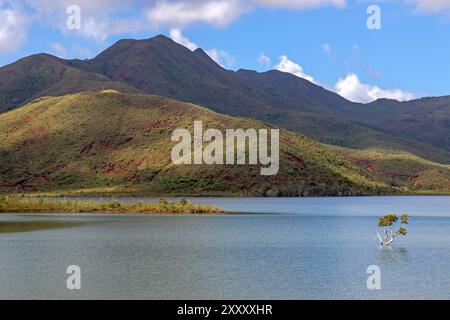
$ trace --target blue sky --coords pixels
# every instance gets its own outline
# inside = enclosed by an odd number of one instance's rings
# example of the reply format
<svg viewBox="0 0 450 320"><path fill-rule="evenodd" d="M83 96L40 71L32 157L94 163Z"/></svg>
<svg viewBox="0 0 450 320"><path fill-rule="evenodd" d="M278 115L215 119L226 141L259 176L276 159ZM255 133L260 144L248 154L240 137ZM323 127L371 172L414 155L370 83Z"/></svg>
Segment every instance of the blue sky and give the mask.
<svg viewBox="0 0 450 320"><path fill-rule="evenodd" d="M223 66L235 70L242 68L262 71L277 69L305 78L340 94L353 101L367 102L383 97L407 100L421 96L450 94L450 0L366 0L185 0L146 1L142 0L21 0L0 0L0 65L8 64L24 56L45 51L65 58L91 58L118 40L124 38L144 39L162 33L191 48L201 47ZM371 5L377 5L381 11L381 29L369 30L366 23L369 16L366 9ZM66 21L74 16L67 13L68 5L77 5L80 10L80 29L69 30Z"/></svg>

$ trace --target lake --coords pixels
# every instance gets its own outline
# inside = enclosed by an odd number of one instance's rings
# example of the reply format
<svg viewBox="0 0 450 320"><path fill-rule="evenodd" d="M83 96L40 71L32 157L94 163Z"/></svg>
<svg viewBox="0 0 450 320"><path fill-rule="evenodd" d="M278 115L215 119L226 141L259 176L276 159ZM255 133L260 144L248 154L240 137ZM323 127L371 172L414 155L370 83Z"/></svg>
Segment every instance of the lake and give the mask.
<svg viewBox="0 0 450 320"><path fill-rule="evenodd" d="M45 299L236 299L450 299L450 197L361 197L357 198L198 198L190 200L197 203L209 203L241 214L223 215L0 215L0 299ZM412 215L408 236L397 238L393 248L379 248L375 233L378 217L391 212ZM81 290L67 290L66 285L66 270L71 264L81 267ZM367 289L367 268L372 265L380 266L381 274L381 290ZM154 198L119 198L124 202L158 201ZM96 202L110 200L106 198L93 198Z"/></svg>

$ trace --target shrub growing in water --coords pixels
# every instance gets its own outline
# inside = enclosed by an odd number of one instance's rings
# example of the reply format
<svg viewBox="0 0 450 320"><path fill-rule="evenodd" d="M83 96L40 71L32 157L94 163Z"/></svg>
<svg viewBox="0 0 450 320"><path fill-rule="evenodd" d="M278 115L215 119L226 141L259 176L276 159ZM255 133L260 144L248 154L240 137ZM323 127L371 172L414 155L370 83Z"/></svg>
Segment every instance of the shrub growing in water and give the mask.
<svg viewBox="0 0 450 320"><path fill-rule="evenodd" d="M378 238L381 246L387 246L391 245L396 237L400 235L405 236L407 233L407 225L409 224L410 216L406 214L400 215L400 220L401 226L395 232L397 221L398 223L399 217L395 214L387 214L387 215L380 217L378 223L378 227L384 231L380 234L377 230L376 233Z"/></svg>

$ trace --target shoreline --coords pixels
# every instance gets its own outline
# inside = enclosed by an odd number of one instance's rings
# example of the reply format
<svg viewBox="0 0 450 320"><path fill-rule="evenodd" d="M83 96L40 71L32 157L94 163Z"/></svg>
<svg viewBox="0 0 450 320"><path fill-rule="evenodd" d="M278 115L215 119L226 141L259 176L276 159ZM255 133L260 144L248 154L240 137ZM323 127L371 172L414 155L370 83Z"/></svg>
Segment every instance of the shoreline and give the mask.
<svg viewBox="0 0 450 320"><path fill-rule="evenodd" d="M111 199L118 198L153 198L157 199L166 198L178 199L189 198L239 198L243 199L250 198L259 198L263 199L270 198L347 198L356 198L395 197L428 197L426 196L435 197L450 196L450 191L448 192L437 192L405 193L383 194L344 195L346 196L329 195L313 196L315 195L301 196L277 196L245 195L220 194L212 195L178 195L176 194L172 195L168 194L160 195L117 193L119 194L99 193L56 194L46 193L12 193L0 194L0 197L13 197L21 199L28 199L71 198L107 198Z"/></svg>
<svg viewBox="0 0 450 320"><path fill-rule="evenodd" d="M373 197L384 196L388 197L407 196L450 196L450 189L440 190L423 190L409 191L397 189L393 189L388 192L376 192L336 194L328 194L316 193L285 195L269 195L258 193L238 193L217 191L213 192L185 193L159 193L147 192L137 189L127 189L115 187L105 188L99 187L97 188L85 188L75 189L39 191L34 190L32 191L16 190L14 191L0 190L0 197L9 196L24 198L53 198L76 197L82 198L97 197L107 197L111 198L118 197L127 197L172 198L262 198L321 198L330 197L337 198L360 197Z"/></svg>
<svg viewBox="0 0 450 320"><path fill-rule="evenodd" d="M32 198L0 197L0 214L117 214L140 214L144 215L149 214L225 214L224 210L211 205L193 204L183 198L178 202L171 202L165 199L160 199L159 203L124 203L114 200L106 202L83 201L69 200L63 201L45 200L41 198Z"/></svg>

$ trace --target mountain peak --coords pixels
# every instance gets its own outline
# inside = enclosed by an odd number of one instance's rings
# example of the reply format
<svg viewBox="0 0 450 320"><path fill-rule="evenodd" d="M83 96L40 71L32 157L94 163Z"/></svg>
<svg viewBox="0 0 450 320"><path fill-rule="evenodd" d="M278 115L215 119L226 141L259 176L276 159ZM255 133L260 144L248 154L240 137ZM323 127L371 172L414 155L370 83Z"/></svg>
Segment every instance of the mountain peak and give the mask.
<svg viewBox="0 0 450 320"><path fill-rule="evenodd" d="M142 42L161 41L168 41L172 42L173 40L170 38L162 34L158 34L158 35L148 38L144 39L121 39L116 42L116 44L121 43L127 43L134 42L134 43L138 42Z"/></svg>
<svg viewBox="0 0 450 320"><path fill-rule="evenodd" d="M108 52L113 52L118 49L119 50L128 50L132 48L130 47L137 46L144 46L151 45L166 44L172 46L174 45L181 46L175 42L170 38L164 35L160 34L153 37L139 40L135 39L123 39L119 40L111 46L100 53L97 57L99 57Z"/></svg>
<svg viewBox="0 0 450 320"><path fill-rule="evenodd" d="M201 48L198 48L193 51L196 55L197 55L203 58L209 62L210 63L212 63L220 67L220 65L219 65Z"/></svg>
<svg viewBox="0 0 450 320"><path fill-rule="evenodd" d="M89 90L114 89L123 92L137 92L148 93L202 105L217 112L257 119L296 131L323 142L350 147L364 148L386 146L412 152L432 160L448 163L450 158L450 139L447 116L442 115L449 105L450 97L426 99L401 103L401 108L393 108L398 102L390 100L380 100L372 103L369 108L363 108L330 91L295 75L275 70L260 72L242 69L237 72L222 68L201 47L193 51L161 34L148 39L136 40L128 39L120 40L93 59L85 60L65 60L50 55L40 54L24 58L13 64L0 68L0 113L19 106L40 96L58 95ZM427 135L427 127L439 133L435 138Z"/></svg>
<svg viewBox="0 0 450 320"><path fill-rule="evenodd" d="M165 35L161 34L159 34L157 35L152 37L147 40L151 40L168 41L173 42L173 40L169 37Z"/></svg>
<svg viewBox="0 0 450 320"><path fill-rule="evenodd" d="M46 53L37 53L39 54L34 54L24 58L23 58L18 61L28 61L43 62L47 62L51 61L52 62L57 61L61 61L62 59L50 54Z"/></svg>
<svg viewBox="0 0 450 320"><path fill-rule="evenodd" d="M185 47L176 42L171 38L167 36L162 34L158 34L158 35L151 37L147 39L139 40L134 40L137 41L139 43L144 43L153 45L162 44L168 46L173 46L180 47L178 46Z"/></svg>
<svg viewBox="0 0 450 320"><path fill-rule="evenodd" d="M206 54L206 53L202 48L198 48L196 49L192 52L199 54Z"/></svg>

